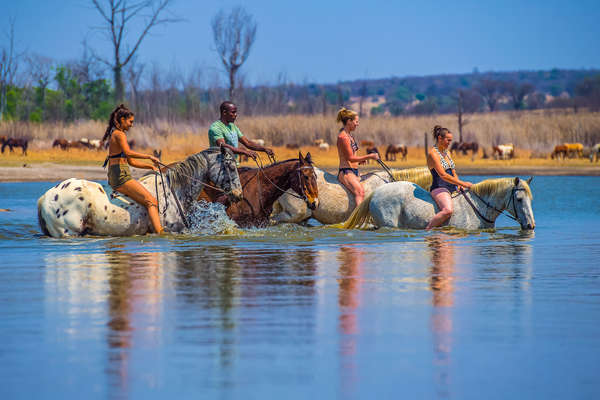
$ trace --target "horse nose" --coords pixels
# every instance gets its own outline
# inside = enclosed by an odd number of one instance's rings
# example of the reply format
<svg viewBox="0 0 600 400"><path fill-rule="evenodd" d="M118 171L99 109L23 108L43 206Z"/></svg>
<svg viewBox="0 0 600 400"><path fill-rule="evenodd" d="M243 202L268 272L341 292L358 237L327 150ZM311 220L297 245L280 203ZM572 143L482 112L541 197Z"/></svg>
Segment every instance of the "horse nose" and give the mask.
<svg viewBox="0 0 600 400"><path fill-rule="evenodd" d="M308 203L308 205L309 209L314 210L318 207L318 199L316 199L313 201Z"/></svg>
<svg viewBox="0 0 600 400"><path fill-rule="evenodd" d="M237 202L243 199L243 194L242 190L233 190L231 194L232 194L233 200Z"/></svg>
<svg viewBox="0 0 600 400"><path fill-rule="evenodd" d="M527 229L529 230L533 230L535 228L535 224L529 223L527 225Z"/></svg>

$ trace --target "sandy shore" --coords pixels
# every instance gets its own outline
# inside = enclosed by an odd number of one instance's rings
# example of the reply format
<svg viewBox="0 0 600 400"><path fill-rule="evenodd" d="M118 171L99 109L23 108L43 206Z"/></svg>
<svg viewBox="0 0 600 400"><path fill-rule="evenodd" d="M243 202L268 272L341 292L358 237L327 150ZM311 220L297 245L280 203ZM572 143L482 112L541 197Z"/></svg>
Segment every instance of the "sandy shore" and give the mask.
<svg viewBox="0 0 600 400"><path fill-rule="evenodd" d="M81 166L51 163L40 163L38 164L29 164L19 167L0 167L0 182L61 181L73 177L90 180L106 180L106 170L99 166ZM501 167L495 166L459 167L457 172L462 175L492 175L525 176L555 175L570 176L600 176L600 165L592 165L588 167L576 166L559 166L553 167L543 166L511 165ZM148 171L132 168L132 173L134 177L138 178ZM336 169L324 168L330 172L335 173ZM364 171L377 169L368 167ZM407 168L414 165L406 165Z"/></svg>

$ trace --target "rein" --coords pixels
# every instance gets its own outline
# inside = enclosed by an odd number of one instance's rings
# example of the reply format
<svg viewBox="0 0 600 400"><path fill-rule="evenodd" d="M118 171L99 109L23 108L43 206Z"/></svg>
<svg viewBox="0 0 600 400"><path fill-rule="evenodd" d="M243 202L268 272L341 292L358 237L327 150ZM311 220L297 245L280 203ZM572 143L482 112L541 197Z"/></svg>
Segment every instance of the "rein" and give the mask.
<svg viewBox="0 0 600 400"><path fill-rule="evenodd" d="M259 171L266 180L277 189L281 192L283 193L287 193L287 190L285 190L281 188L270 179L266 175L264 172L264 168L261 160L260 162L256 159L254 160L257 165ZM302 195L302 196L297 195L296 193L290 192L288 194L293 196L304 201L307 201L306 196ZM307 166L305 167L301 167L296 169L296 170L299 176L300 174L300 170L302 169L306 169L311 168L313 167ZM260 186L260 182L258 181L259 188L259 192L261 191Z"/></svg>
<svg viewBox="0 0 600 400"><path fill-rule="evenodd" d="M396 182L396 180L393 175L390 168L380 159L376 159L376 160L384 170L386 172L387 172L390 177L392 182Z"/></svg>
<svg viewBox="0 0 600 400"><path fill-rule="evenodd" d="M509 201L505 209L501 210L490 204L474 192L469 190L470 193L476 197L481 201L489 208L493 209L499 214L503 214L512 219L518 222L518 219L509 214L510 213L505 212L512 200L514 214L517 215L516 207L514 197L517 191L526 189L513 187ZM471 206L478 216L488 223L493 224L494 222L485 217L477 208L473 203L466 195L466 191L461 189L460 193L461 193L469 205Z"/></svg>

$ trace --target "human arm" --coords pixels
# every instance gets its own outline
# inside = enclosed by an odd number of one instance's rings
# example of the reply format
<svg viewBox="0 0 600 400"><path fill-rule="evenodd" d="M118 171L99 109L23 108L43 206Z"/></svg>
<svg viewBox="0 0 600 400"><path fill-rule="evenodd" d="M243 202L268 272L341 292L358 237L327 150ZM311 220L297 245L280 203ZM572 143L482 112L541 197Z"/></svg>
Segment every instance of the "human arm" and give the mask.
<svg viewBox="0 0 600 400"><path fill-rule="evenodd" d="M437 172L441 179L452 184L466 188L470 188L473 184L471 182L463 181L459 179L455 169L452 170L452 174L447 173L443 168L441 162L440 157L437 152L433 151L433 149L430 149L427 156L428 167L431 169L432 167Z"/></svg>
<svg viewBox="0 0 600 400"><path fill-rule="evenodd" d="M351 143L349 138L345 135L343 135L338 136L337 145L338 148L343 157L349 162L355 162L360 163L365 161L369 159L373 159L375 160L379 159L379 154L375 153L368 154L364 156L358 156L353 153Z"/></svg>
<svg viewBox="0 0 600 400"><path fill-rule="evenodd" d="M254 151L250 151L246 150L236 147L230 145L225 142L225 139L221 138L216 140L217 145L221 147L224 147L230 149L233 153L238 154L245 155L254 159L256 159L257 155Z"/></svg>
<svg viewBox="0 0 600 400"><path fill-rule="evenodd" d="M259 145L256 143L248 139L244 136L240 136L242 137L239 137L239 141L246 147L252 150L264 152L271 156L274 154L272 149Z"/></svg>
<svg viewBox="0 0 600 400"><path fill-rule="evenodd" d="M156 157L146 154L133 151L128 144L127 139L124 133L120 131L114 131L113 136L118 145L120 146L121 150L125 155L127 159L128 164L134 167L144 169L150 169L157 170L156 166L158 165L159 161ZM152 161L154 165L143 163L136 160L138 159L147 159Z"/></svg>

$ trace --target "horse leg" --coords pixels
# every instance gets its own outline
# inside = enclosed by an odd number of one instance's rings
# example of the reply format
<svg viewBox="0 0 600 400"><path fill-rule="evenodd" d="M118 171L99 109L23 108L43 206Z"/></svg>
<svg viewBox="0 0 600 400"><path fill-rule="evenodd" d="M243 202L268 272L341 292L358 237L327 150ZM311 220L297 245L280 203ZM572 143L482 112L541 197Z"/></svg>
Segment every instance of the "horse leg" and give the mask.
<svg viewBox="0 0 600 400"><path fill-rule="evenodd" d="M155 233L161 233L164 231L161 224L158 212L158 205L156 200L148 190L137 181L132 179L115 189L119 192L129 197L141 205L146 207L151 224Z"/></svg>

